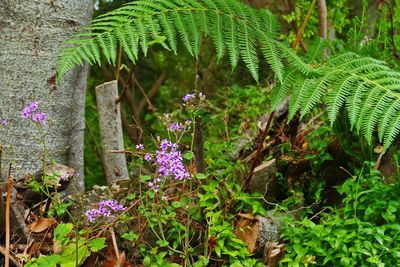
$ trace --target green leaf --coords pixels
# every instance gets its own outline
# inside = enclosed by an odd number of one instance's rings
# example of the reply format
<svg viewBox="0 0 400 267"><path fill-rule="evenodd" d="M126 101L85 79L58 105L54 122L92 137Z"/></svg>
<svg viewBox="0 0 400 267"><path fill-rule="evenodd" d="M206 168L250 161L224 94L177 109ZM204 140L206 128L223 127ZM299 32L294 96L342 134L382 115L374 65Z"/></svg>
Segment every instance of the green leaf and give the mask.
<svg viewBox="0 0 400 267"><path fill-rule="evenodd" d="M196 176L196 178L200 180L207 179L207 176L202 173L197 173Z"/></svg>
<svg viewBox="0 0 400 267"><path fill-rule="evenodd" d="M215 252L219 258L220 256L221 258L221 248L218 244L215 248Z"/></svg>
<svg viewBox="0 0 400 267"><path fill-rule="evenodd" d="M194 155L195 154L191 151L187 151L189 152L186 152L183 156L184 159L189 160L193 159Z"/></svg>
<svg viewBox="0 0 400 267"><path fill-rule="evenodd" d="M80 265L90 254L88 248L85 243L85 241L82 237L81 239L79 239L77 246L75 243L71 243L62 251L60 265L62 267L75 267L76 265L76 260ZM75 249L78 247L78 250Z"/></svg>
<svg viewBox="0 0 400 267"><path fill-rule="evenodd" d="M150 175L144 175L140 176L140 181L144 182L152 179Z"/></svg>
<svg viewBox="0 0 400 267"><path fill-rule="evenodd" d="M173 201L171 205L172 207L176 209L177 208L181 207L181 202L175 201Z"/></svg>
<svg viewBox="0 0 400 267"><path fill-rule="evenodd" d="M97 252L106 247L105 240L106 242L106 238L102 237L98 238L92 239L87 243L87 245L93 252Z"/></svg>
<svg viewBox="0 0 400 267"><path fill-rule="evenodd" d="M132 242L136 240L138 236L133 231L129 231L129 232L122 234L122 236L121 237L127 240Z"/></svg>
<svg viewBox="0 0 400 267"><path fill-rule="evenodd" d="M158 246L163 247L165 247L169 245L169 242L166 240L158 240L157 242Z"/></svg>
<svg viewBox="0 0 400 267"><path fill-rule="evenodd" d="M66 239L68 239L67 236L72 230L73 228L73 224L69 223L62 223L58 225L57 226L54 231L54 239L63 242L61 243L65 243Z"/></svg>
<svg viewBox="0 0 400 267"><path fill-rule="evenodd" d="M45 256L40 256L38 259L34 258L29 261L25 266L28 267L57 267L57 264L59 264L61 258L60 255L54 254L53 255Z"/></svg>
<svg viewBox="0 0 400 267"><path fill-rule="evenodd" d="M129 194L126 198L128 200L133 200L137 197L135 193L131 193L133 194Z"/></svg>

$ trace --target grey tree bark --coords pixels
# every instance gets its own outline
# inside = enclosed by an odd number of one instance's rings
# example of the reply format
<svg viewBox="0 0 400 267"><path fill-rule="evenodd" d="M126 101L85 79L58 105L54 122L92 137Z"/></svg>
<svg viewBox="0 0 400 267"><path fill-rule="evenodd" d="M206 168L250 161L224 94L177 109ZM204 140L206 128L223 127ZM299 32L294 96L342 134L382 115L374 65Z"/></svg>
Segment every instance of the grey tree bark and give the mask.
<svg viewBox="0 0 400 267"><path fill-rule="evenodd" d="M18 178L28 173L34 173L41 169L43 147L40 141L38 129L31 121L21 118L21 112L24 106L34 101L40 101L40 110L48 114L50 121L43 126L46 133L47 163L53 160L72 167L82 176L73 182L78 190L84 190L83 177L83 144L85 91L88 68L77 68L65 77L60 84L56 84L57 57L61 47L61 43L69 38L83 26L87 25L91 18L93 7L93 0L0 0L0 118L9 120L8 126L0 126L0 143L4 150L2 159L3 175L9 163L13 164L12 176Z"/></svg>

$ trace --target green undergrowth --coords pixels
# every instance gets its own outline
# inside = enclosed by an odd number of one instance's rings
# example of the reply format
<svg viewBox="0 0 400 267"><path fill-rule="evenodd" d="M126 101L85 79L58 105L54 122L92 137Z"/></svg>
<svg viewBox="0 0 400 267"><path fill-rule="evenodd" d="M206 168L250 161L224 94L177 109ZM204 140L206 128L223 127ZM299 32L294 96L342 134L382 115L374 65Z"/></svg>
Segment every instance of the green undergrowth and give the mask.
<svg viewBox="0 0 400 267"><path fill-rule="evenodd" d="M338 191L343 197L342 205L338 207L326 207L318 214L307 216L298 221L289 218L281 236L286 242L287 253L281 266L398 266L400 262L400 238L399 234L400 228L400 183L385 184L383 176L377 171L373 169L373 163L366 163L362 172L357 176L350 177L343 185L338 187Z"/></svg>

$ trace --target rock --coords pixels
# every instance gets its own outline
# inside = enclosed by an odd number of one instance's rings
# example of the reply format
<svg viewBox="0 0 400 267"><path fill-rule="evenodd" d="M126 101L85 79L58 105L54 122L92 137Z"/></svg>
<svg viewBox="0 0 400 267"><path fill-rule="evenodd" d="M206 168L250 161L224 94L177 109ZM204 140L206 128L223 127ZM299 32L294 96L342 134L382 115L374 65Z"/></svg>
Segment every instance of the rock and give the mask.
<svg viewBox="0 0 400 267"><path fill-rule="evenodd" d="M254 254L257 256L261 257L263 253L265 248L265 244L270 243L279 243L280 229L282 225L282 215L276 212L270 211L267 217L259 216L253 216L249 214L239 214L240 217L235 227L235 232L236 236L244 242L247 246L249 253Z"/></svg>
<svg viewBox="0 0 400 267"><path fill-rule="evenodd" d="M275 173L277 169L276 162L275 158L265 162L255 168L251 181L248 188L249 192L254 193L259 193L268 200L275 198L279 192L278 184L275 177Z"/></svg>

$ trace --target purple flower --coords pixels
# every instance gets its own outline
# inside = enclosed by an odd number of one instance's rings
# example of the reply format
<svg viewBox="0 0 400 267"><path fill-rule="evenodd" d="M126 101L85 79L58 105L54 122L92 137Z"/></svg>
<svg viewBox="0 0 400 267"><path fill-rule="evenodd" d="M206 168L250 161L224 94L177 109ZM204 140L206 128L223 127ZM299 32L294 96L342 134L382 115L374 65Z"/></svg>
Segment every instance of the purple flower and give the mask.
<svg viewBox="0 0 400 267"><path fill-rule="evenodd" d="M183 102L187 102L191 99L194 99L196 95L194 94L187 94L182 98Z"/></svg>
<svg viewBox="0 0 400 267"><path fill-rule="evenodd" d="M43 112L39 112L37 113L32 115L32 121L37 122L43 125L44 124L45 124L48 119L48 116Z"/></svg>
<svg viewBox="0 0 400 267"><path fill-rule="evenodd" d="M126 209L123 205L119 204L118 201L114 200L103 200L98 203L98 208L96 209L90 209L85 212L85 214L88 218L90 222L94 222L96 218L102 216L106 217L110 217L112 215L112 211L122 211Z"/></svg>
<svg viewBox="0 0 400 267"><path fill-rule="evenodd" d="M42 112L36 112L39 107L39 103L36 101L35 101L24 107L21 113L21 115L23 118L27 118L32 119L33 122L36 122L41 124L45 124L48 119L48 117L46 113Z"/></svg>
<svg viewBox="0 0 400 267"><path fill-rule="evenodd" d="M179 132L183 131L184 127L182 123L178 123L174 122L175 123L170 123L168 126L168 130L171 131L175 131Z"/></svg>
<svg viewBox="0 0 400 267"><path fill-rule="evenodd" d="M9 122L7 121L9 120L4 119L0 119L0 125L6 126L6 124L7 126Z"/></svg>
<svg viewBox="0 0 400 267"><path fill-rule="evenodd" d="M179 180L189 179L190 176L183 163L182 153L178 149L178 145L164 138L159 145L159 150L156 150L156 152L153 163L156 167L156 171L157 175L153 177L152 181L149 181L148 185L154 192L158 192L161 181L169 177ZM143 158L147 161L151 161L153 158L151 154L147 153Z"/></svg>
<svg viewBox="0 0 400 267"><path fill-rule="evenodd" d="M144 145L142 144L137 144L136 147L137 150L144 149Z"/></svg>
<svg viewBox="0 0 400 267"><path fill-rule="evenodd" d="M149 161L153 160L152 159L152 155L150 153L146 153L144 156L144 160Z"/></svg>
<svg viewBox="0 0 400 267"><path fill-rule="evenodd" d="M21 113L22 117L25 118L31 118L34 111L36 111L39 107L39 103L36 101L35 101L30 104L24 107L22 112Z"/></svg>
<svg viewBox="0 0 400 267"><path fill-rule="evenodd" d="M187 103L188 101L196 98L197 96L200 101L204 101L205 100L205 96L204 94L200 92L200 93L196 94L198 93L187 94L182 98L183 102Z"/></svg>

